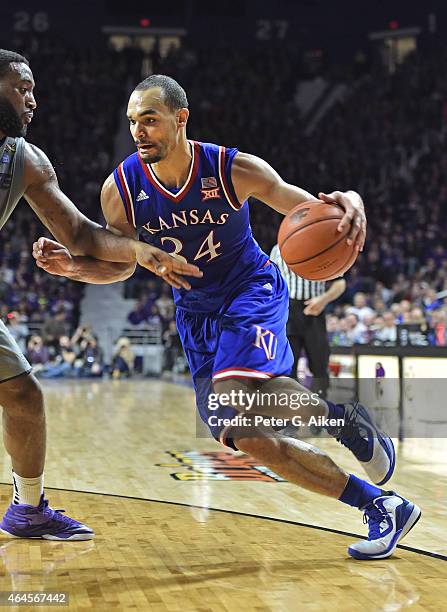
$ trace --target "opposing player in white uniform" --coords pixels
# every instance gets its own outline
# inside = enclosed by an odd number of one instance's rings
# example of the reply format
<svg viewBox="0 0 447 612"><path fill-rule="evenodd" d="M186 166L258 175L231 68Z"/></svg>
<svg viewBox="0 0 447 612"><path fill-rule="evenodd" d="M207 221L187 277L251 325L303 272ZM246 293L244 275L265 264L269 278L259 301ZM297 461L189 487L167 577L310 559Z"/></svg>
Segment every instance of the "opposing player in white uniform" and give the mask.
<svg viewBox="0 0 447 612"><path fill-rule="evenodd" d="M175 259L160 250L128 238L115 235L86 218L60 190L55 173L46 155L38 148L25 141L26 128L32 120L36 102L33 94L34 80L26 58L16 53L0 49L0 228L4 226L19 200L23 196L50 232L78 255L95 257L95 265L101 265L98 260L114 261L118 274L127 274L129 269L133 270L137 262L161 276L172 285L188 288L189 284L181 275L202 276L196 267ZM37 537L60 540L81 540L93 538L93 532L90 528L50 508L43 495L43 475L46 439L44 403L41 389L27 361L2 322L0 322L0 403L3 408L3 434L5 448L11 457L14 483L13 501L0 524L1 531L17 537ZM108 268L104 268L103 282L107 282Z"/></svg>

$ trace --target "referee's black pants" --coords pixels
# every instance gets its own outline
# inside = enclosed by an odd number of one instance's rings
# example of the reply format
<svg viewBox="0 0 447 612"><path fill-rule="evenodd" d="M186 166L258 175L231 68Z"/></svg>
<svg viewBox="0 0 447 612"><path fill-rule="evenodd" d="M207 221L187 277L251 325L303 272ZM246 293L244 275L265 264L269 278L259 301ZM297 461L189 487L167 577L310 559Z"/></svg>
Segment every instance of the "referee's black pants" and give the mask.
<svg viewBox="0 0 447 612"><path fill-rule="evenodd" d="M305 315L304 312L305 306L304 301L293 299L289 299L289 316L287 326L287 334L294 356L294 362L292 374L294 378L297 376L297 367L300 354L303 348L308 360L310 370L313 376L312 387L312 391L319 393L325 399L329 385L328 365L329 363L330 349L326 329L326 323L324 310L319 316Z"/></svg>

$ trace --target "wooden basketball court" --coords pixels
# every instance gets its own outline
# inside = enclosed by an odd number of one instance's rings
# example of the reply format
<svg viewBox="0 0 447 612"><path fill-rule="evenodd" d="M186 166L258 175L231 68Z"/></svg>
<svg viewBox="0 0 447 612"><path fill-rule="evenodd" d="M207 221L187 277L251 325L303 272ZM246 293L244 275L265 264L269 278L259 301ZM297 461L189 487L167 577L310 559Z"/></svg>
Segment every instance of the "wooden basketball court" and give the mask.
<svg viewBox="0 0 447 612"><path fill-rule="evenodd" d="M46 489L52 508L65 508L68 514L91 525L97 534L93 541L65 543L33 540L14 540L0 534L0 591L66 591L69 595L69 609L182 611L291 610L443 610L447 596L447 549L446 541L447 463L445 440L407 440L398 448L398 468L391 486L417 503L423 509L423 518L389 561L355 562L345 551L352 540L366 533L360 512L282 482L242 455L228 453L211 439L197 438L194 396L191 388L160 381L71 381L44 383L48 415L49 443ZM362 474L348 451L329 438L316 441L345 468ZM4 507L10 502L10 459L2 454L0 495Z"/></svg>

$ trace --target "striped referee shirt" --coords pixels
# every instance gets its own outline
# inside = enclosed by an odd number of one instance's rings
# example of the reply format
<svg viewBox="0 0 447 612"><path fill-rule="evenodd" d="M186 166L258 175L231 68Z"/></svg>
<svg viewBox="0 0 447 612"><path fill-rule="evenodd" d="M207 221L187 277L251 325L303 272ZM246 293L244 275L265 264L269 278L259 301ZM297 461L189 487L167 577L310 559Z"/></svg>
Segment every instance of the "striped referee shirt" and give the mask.
<svg viewBox="0 0 447 612"><path fill-rule="evenodd" d="M274 262L279 268L288 286L289 294L289 298L302 301L322 295L326 290L326 282L322 281L309 281L297 275L289 269L283 259L282 259L278 245L275 245L272 250L270 256L270 260Z"/></svg>

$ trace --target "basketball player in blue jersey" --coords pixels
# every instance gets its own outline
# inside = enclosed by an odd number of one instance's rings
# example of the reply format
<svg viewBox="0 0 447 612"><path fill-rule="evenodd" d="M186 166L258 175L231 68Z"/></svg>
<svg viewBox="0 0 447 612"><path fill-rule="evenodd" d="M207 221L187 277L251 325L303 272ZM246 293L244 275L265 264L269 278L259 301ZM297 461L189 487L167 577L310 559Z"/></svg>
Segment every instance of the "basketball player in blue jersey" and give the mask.
<svg viewBox="0 0 447 612"><path fill-rule="evenodd" d="M139 258L144 265L177 286L189 287L189 283L181 274L201 274L197 268L174 259L158 249L106 231L82 215L59 188L55 172L43 151L25 141L27 127L31 123L36 106L34 95L34 78L26 58L11 51L0 49L0 229L4 226L23 196L49 231L75 253L123 263L116 263L115 280L119 271L127 273ZM93 538L93 531L85 525L50 508L44 496L44 470L46 438L44 402L40 386L33 374L31 367L4 324L0 320L0 401L3 411L3 436L5 448L11 457L13 472L13 501L0 524L0 531L15 537L28 537L58 540L84 540Z"/></svg>
<svg viewBox="0 0 447 612"><path fill-rule="evenodd" d="M376 559L390 556L398 543L420 518L419 508L396 493L381 488L392 476L396 464L392 440L378 431L364 406L332 404L314 396L288 376L293 363L293 356L286 337L288 298L286 285L278 269L256 243L251 233L247 200L251 196L284 214L299 203L314 198L311 194L283 181L271 166L257 157L213 144L187 140L186 127L189 113L186 93L176 81L164 75L151 75L135 88L128 103L130 130L138 151L122 162L104 184L101 196L103 211L109 226L132 238L139 233L152 244L171 253L177 259L194 262L203 272L203 278L190 278L191 289L174 288L178 329L193 377L199 413L215 438L228 447L247 453L291 482L363 510L369 523L369 539L350 545L349 554L358 559ZM327 431L356 456L374 485L342 470L323 452L305 442L276 433L270 425L271 417L290 419L293 398L298 399L299 417L304 423L316 418L326 424ZM64 246L41 238L33 248L37 265L50 272L89 282L102 282L113 277L113 265L74 256ZM354 192L336 192L329 195L319 194L322 198L339 202L347 210L340 226L353 223L349 237L361 249L364 243L366 222L361 197Z"/></svg>

